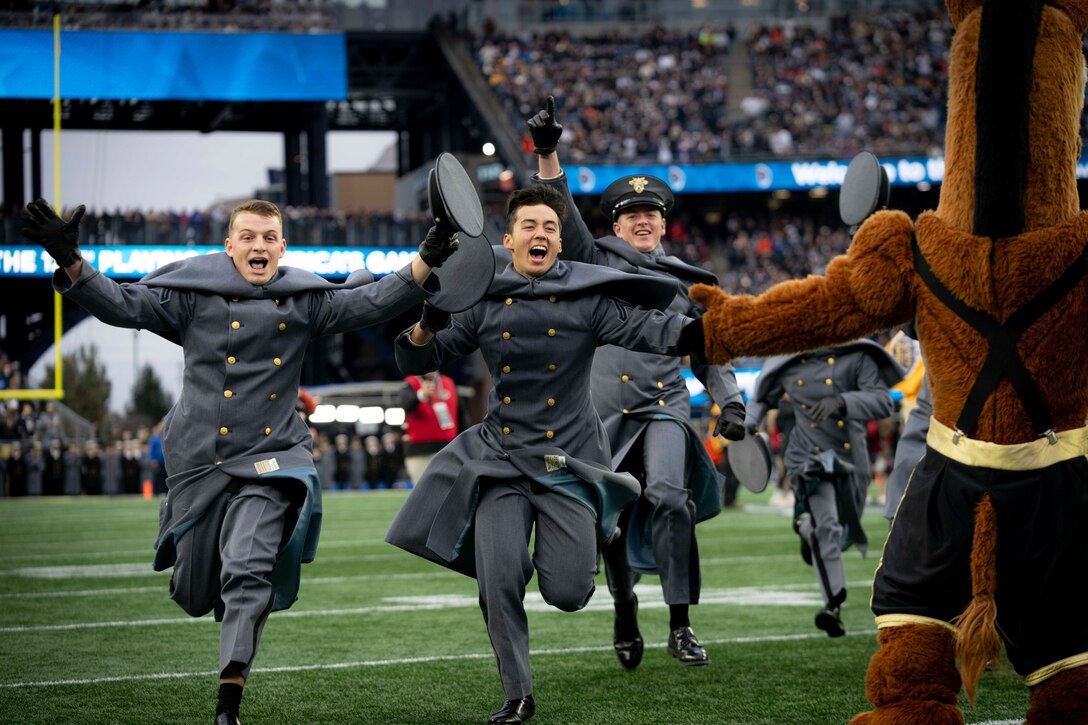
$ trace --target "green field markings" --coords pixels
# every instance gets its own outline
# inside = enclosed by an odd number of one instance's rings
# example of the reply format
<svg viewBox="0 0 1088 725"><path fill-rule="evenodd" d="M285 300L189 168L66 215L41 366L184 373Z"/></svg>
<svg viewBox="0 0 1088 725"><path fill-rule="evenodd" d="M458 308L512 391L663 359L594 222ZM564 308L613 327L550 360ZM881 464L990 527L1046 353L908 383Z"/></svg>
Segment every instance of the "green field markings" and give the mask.
<svg viewBox="0 0 1088 725"><path fill-rule="evenodd" d="M255 666L252 670L253 675L262 674L398 666L437 662L449 662L494 659L493 652L433 655L347 662L323 663L263 667ZM92 685L125 682L217 676L217 671L150 673L89 678L29 681L21 682L0 683L0 689L12 689L34 687L50 687L70 685ZM810 640L823 641L827 639L823 632L723 638L702 640L704 645L751 645L775 642L796 642ZM571 647L535 648L530 650L530 655L534 657L607 652L613 652L612 644ZM864 630L847 633L846 637L874 636L877 630ZM666 640L646 641L647 649L660 649L665 647Z"/></svg>

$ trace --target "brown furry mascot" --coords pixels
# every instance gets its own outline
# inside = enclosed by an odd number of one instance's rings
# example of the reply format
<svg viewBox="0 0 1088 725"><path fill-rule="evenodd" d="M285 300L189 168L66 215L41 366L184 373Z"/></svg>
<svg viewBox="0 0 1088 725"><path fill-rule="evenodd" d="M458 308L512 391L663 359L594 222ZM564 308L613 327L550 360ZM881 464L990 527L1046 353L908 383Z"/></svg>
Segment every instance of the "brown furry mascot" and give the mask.
<svg viewBox="0 0 1088 725"><path fill-rule="evenodd" d="M1081 214L1075 176L1086 73L1080 37L1088 24L1088 0L946 0L956 30L951 53L945 176L937 212L925 212L914 223L902 212L878 212L861 227L846 254L833 260L824 276L782 283L758 297L725 295L718 287L693 287L691 295L709 308L703 320L707 355L718 364L740 355L776 355L837 344L914 320L927 358L934 410L925 457L912 477L888 538L873 587L879 646L866 675L867 696L876 709L857 715L854 725L963 724L957 696L963 682L970 701L986 661L999 655L1002 640L1012 665L1032 690L1027 725L1088 723L1088 389L1088 279L1085 266L1088 214Z"/></svg>

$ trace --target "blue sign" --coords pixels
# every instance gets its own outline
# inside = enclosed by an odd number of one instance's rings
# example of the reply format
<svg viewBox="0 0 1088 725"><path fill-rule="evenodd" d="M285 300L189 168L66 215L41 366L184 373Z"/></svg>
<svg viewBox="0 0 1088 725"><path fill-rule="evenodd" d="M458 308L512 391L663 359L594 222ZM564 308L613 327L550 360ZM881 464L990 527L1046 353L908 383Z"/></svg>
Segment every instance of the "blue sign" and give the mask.
<svg viewBox="0 0 1088 725"><path fill-rule="evenodd" d="M135 31L80 31L61 31L60 97L67 99L273 101L313 101L342 100L347 98L346 40L343 34L141 32ZM52 30L0 30L0 98L46 99L53 98L54 50Z"/></svg>
<svg viewBox="0 0 1088 725"><path fill-rule="evenodd" d="M324 277L342 279L359 269L366 269L378 277L393 272L410 263L417 253L416 248L336 247L289 247L281 261L283 265L302 268ZM135 245L131 246L88 246L79 248L83 258L104 274L114 278L140 278L166 264L193 256L224 251L222 246L166 246ZM0 246L0 277L51 277L56 268L55 262L41 247L21 246Z"/></svg>
<svg viewBox="0 0 1088 725"><path fill-rule="evenodd" d="M649 174L665 180L675 193L703 193L750 192L840 187L850 161L823 160L819 161L784 161L737 164L722 163L701 165L579 166L568 169L568 182L573 194L600 194L613 181L626 175ZM887 159L881 162L892 185L903 186L923 183L940 184L944 174L944 157Z"/></svg>

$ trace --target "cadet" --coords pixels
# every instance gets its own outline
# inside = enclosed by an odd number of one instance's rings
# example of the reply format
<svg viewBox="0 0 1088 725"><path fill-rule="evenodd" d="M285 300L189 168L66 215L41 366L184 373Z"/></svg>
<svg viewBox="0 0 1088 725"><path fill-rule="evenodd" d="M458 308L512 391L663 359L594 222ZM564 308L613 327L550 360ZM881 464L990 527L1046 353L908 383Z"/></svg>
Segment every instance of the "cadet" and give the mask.
<svg viewBox="0 0 1088 725"><path fill-rule="evenodd" d="M641 573L659 574L664 598L670 609L667 651L682 665L706 665L710 660L690 627L689 606L698 603L702 583L694 524L717 515L721 509L721 480L699 436L690 423L690 399L678 358L629 351L612 345L597 351L592 370L594 404L603 421L611 443L613 467L638 474L645 486L639 501L624 514L621 537L602 551L609 588L615 606L614 647L620 663L626 670L639 667L644 646L637 622L638 601L634 590ZM553 97L549 97L546 108L528 121L540 170L535 180L563 193L570 213L563 219L564 258L677 281L679 288L668 310L696 318L703 309L687 297L687 287L694 283L717 284L715 275L664 253L661 242L674 198L668 184L648 174L622 177L606 187L600 202L605 215L613 221L614 235L595 240L574 205L556 148L563 127L556 120ZM733 440L743 439L745 410L733 370L710 366L693 356L690 367L722 411L713 431Z"/></svg>
<svg viewBox="0 0 1088 725"><path fill-rule="evenodd" d="M154 569L174 567L169 594L189 614L200 617L213 609L221 625L217 725L237 724L241 695L269 612L290 607L297 597L301 564L314 558L321 519L320 486L312 460L312 440L307 426L294 411L305 349L311 338L374 324L398 315L429 296L420 285L452 253L455 246L432 230L411 264L371 285L369 273L357 273L344 285L336 285L303 270L278 266L286 248L280 211L273 203L256 200L244 203L232 212L224 253L194 257L168 265L131 284L117 284L83 261L77 245L81 205L66 223L41 199L24 212L24 236L43 245L60 267L53 279L54 288L109 325L153 330L183 346L185 363L182 395L163 421L163 440L169 491L162 505Z"/></svg>
<svg viewBox="0 0 1088 725"><path fill-rule="evenodd" d="M845 635L840 609L847 596L842 551L854 543L864 556L868 540L859 522L871 479L865 422L886 417L894 411L889 387L900 380L904 372L884 348L868 339L834 348L767 359L757 381L755 393L749 403L746 422L750 430L757 428L769 408L775 408L786 395L793 404L796 422L790 434L784 455L786 468L795 489L795 532L801 537L801 555L806 564L814 567L825 605L815 616L815 626L834 638Z"/></svg>
<svg viewBox="0 0 1088 725"><path fill-rule="evenodd" d="M590 369L596 347L611 344L662 354L678 354L686 317L630 306L633 301L664 310L676 295L675 283L557 259L561 250L560 221L565 211L562 196L547 187L533 186L511 194L503 243L509 254L500 257L489 293L473 308L451 318L424 304L422 321L396 339L396 355L403 372L413 375L437 369L480 348L493 379L485 422L467 429L435 456L393 522L386 540L411 552L478 579L481 605L505 691L504 706L490 717L491 723L521 723L534 718L535 706L529 660L528 626L523 601L526 586L535 571L543 600L565 612L583 608L594 591L598 543L614 535L619 510L638 496L638 484L630 475L611 472L607 438L590 399ZM535 522L536 544L531 556L526 548Z"/></svg>

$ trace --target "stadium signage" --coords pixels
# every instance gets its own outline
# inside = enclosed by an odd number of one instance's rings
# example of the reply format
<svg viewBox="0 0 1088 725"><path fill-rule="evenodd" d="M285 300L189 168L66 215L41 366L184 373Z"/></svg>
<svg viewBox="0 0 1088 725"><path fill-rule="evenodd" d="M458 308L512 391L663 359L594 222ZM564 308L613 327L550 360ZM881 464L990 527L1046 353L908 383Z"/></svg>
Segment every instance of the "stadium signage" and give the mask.
<svg viewBox="0 0 1088 725"><path fill-rule="evenodd" d="M393 272L408 264L417 253L413 248L333 247L288 248L282 261L285 265L302 268L327 278L344 279L357 269L365 269L378 277ZM169 263L193 256L224 251L218 246L86 246L80 248L84 258L109 277L122 278L139 278ZM42 248L25 246L0 246L0 277L47 277L52 275L57 266Z"/></svg>
<svg viewBox="0 0 1088 725"><path fill-rule="evenodd" d="M739 164L615 166L580 166L568 179L573 194L599 194L614 180L623 176L638 174L651 174L667 180L676 193L690 193L753 192L821 188L836 188L841 186L849 161L822 160L818 161L771 162ZM924 184L937 185L943 181L945 163L943 157L886 158L883 163L891 184L899 186ZM1078 165L1078 178L1088 178L1088 164Z"/></svg>

